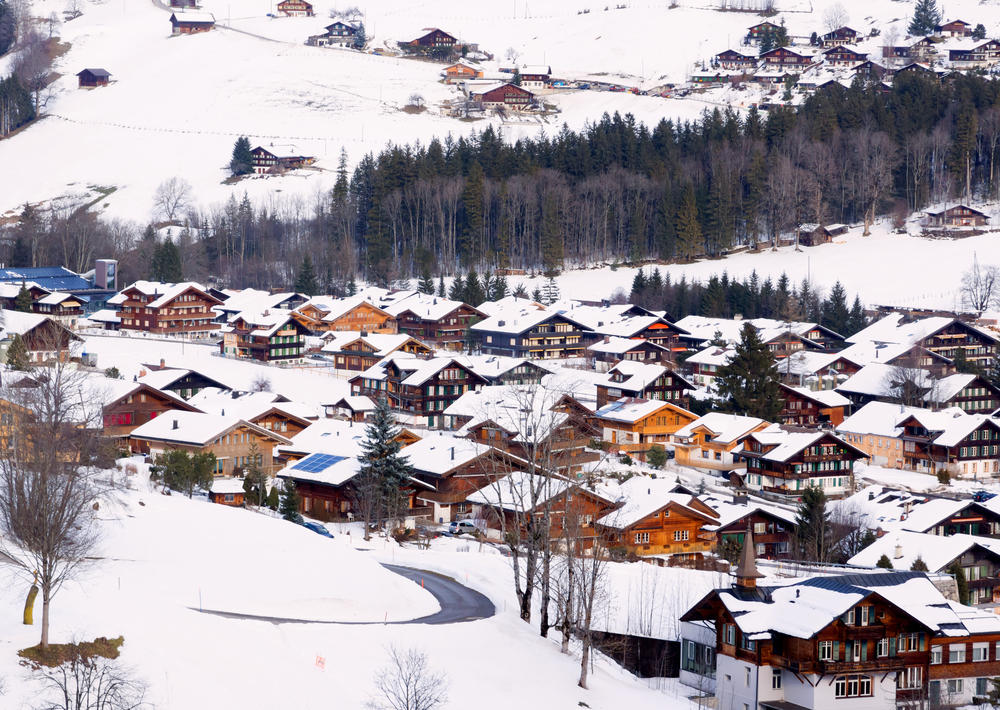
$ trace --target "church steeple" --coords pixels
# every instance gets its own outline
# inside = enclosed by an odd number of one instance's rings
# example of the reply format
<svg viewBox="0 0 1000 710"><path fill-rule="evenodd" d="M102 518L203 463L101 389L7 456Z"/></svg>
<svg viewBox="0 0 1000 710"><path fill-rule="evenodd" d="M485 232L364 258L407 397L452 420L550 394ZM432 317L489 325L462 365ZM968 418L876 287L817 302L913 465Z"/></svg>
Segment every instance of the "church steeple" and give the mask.
<svg viewBox="0 0 1000 710"><path fill-rule="evenodd" d="M756 565L755 546L753 540L750 524L748 523L744 544L734 574L736 587L751 589L756 588L756 580L764 576L757 569Z"/></svg>

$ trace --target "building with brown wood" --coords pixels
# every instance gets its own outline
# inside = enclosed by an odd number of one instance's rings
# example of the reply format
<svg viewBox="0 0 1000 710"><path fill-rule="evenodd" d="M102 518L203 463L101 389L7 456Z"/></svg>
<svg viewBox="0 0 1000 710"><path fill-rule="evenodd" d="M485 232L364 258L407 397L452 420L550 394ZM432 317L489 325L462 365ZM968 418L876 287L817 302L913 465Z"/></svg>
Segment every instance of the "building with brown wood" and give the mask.
<svg viewBox="0 0 1000 710"><path fill-rule="evenodd" d="M663 492L665 480L634 476L620 486L623 504L596 521L597 526L611 549L640 557L659 555L684 558L700 558L715 551L716 535L703 528L718 521L718 513L695 497L687 494Z"/></svg>
<svg viewBox="0 0 1000 710"><path fill-rule="evenodd" d="M752 433L741 440L743 448L736 456L746 462L745 484L748 489L799 497L807 487L821 488L828 497L839 497L853 493L854 461L868 458L865 453L830 432L786 431L775 426L764 430Z"/></svg>
<svg viewBox="0 0 1000 710"><path fill-rule="evenodd" d="M457 38L444 31L437 28L432 28L423 35L407 43L409 45L415 47L434 49L444 47L449 48L455 46L458 42Z"/></svg>
<svg viewBox="0 0 1000 710"><path fill-rule="evenodd" d="M525 299L512 298L487 318L470 326L470 330L477 336L481 351L488 354L533 359L580 357L585 355L587 346L597 339L592 329L563 312L557 312Z"/></svg>
<svg viewBox="0 0 1000 710"><path fill-rule="evenodd" d="M823 35L821 40L824 47L837 47L857 43L860 36L858 32L847 26L843 26L833 30Z"/></svg>
<svg viewBox="0 0 1000 710"><path fill-rule="evenodd" d="M123 380L116 380L102 377L88 380L88 388L95 399L102 402L102 435L120 441L126 449L128 437L136 428L171 411L199 412L198 408L168 392L162 391L143 383Z"/></svg>
<svg viewBox="0 0 1000 710"><path fill-rule="evenodd" d="M465 303L415 291L391 292L378 300L376 305L395 318L397 330L438 349L458 351L469 349L469 326L487 317L485 313Z"/></svg>
<svg viewBox="0 0 1000 710"><path fill-rule="evenodd" d="M626 360L622 360L611 368L603 380L597 382L597 404L598 408L625 397L665 401L686 409L688 405L688 392L695 389L694 385L676 371L663 365Z"/></svg>
<svg viewBox="0 0 1000 710"><path fill-rule="evenodd" d="M305 350L305 337L308 331L304 325L293 317L289 311L276 309L272 311L256 312L242 312L221 328L222 338L219 351L226 356L269 363L289 363L302 362Z"/></svg>
<svg viewBox="0 0 1000 710"><path fill-rule="evenodd" d="M106 70L102 68L86 68L76 74L78 78L78 88L93 88L107 86L110 80L111 74Z"/></svg>
<svg viewBox="0 0 1000 710"><path fill-rule="evenodd" d="M297 154L291 147L279 148L272 145L268 148L257 146L251 150L251 164L254 172L258 174L279 173L312 165L315 161L314 157Z"/></svg>
<svg viewBox="0 0 1000 710"><path fill-rule="evenodd" d="M741 440L750 433L763 430L772 424L762 419L715 412L710 412L678 430L672 437L674 443L676 462L681 465L707 469L727 471L741 466L734 455L742 446Z"/></svg>
<svg viewBox="0 0 1000 710"><path fill-rule="evenodd" d="M937 33L942 36L957 37L968 37L972 35L973 31L972 25L962 20L958 19L947 22L935 28Z"/></svg>
<svg viewBox="0 0 1000 710"><path fill-rule="evenodd" d="M171 14L170 19L173 35L184 34L191 34L209 31L213 29L215 25L215 19L213 14L209 12L196 10L175 13Z"/></svg>
<svg viewBox="0 0 1000 710"><path fill-rule="evenodd" d="M368 333L397 333L395 317L374 305L361 295L343 298L315 297L293 311L293 317L297 318L306 328L315 333L322 333L330 331L364 331Z"/></svg>
<svg viewBox="0 0 1000 710"><path fill-rule="evenodd" d="M642 461L646 461L646 455L653 446L665 448L672 434L697 419L697 415L670 402L624 397L602 407L594 413L593 420L601 431L601 438L612 452L625 453Z"/></svg>
<svg viewBox="0 0 1000 710"><path fill-rule="evenodd" d="M959 204L939 211L927 211L924 226L930 229L943 229L963 227L982 227L988 225L990 219L989 215L981 211L963 204Z"/></svg>
<svg viewBox="0 0 1000 710"><path fill-rule="evenodd" d="M304 0L283 0L276 5L277 13L287 16L301 16L310 17L314 16L313 4Z"/></svg>
<svg viewBox="0 0 1000 710"><path fill-rule="evenodd" d="M188 282L173 284L145 281L136 281L108 300L109 305L116 307L120 318L122 331L140 331L155 335L177 336L191 338L205 338L216 334L220 326L215 321L215 314L211 309L223 302L212 296L199 284Z"/></svg>
<svg viewBox="0 0 1000 710"><path fill-rule="evenodd" d="M752 70L756 68L759 61L757 55L746 54L732 49L728 49L718 53L714 57L714 64L720 68L728 70Z"/></svg>
<svg viewBox="0 0 1000 710"><path fill-rule="evenodd" d="M324 336L326 342L320 351L334 362L334 368L352 371L364 371L373 366L386 357L395 353L427 358L433 355L434 351L421 341L404 333L366 333L354 331L331 331Z"/></svg>
<svg viewBox="0 0 1000 710"><path fill-rule="evenodd" d="M778 69L801 70L812 64L814 60L811 56L800 53L787 47L778 47L760 55L761 67L767 71Z"/></svg>
<svg viewBox="0 0 1000 710"><path fill-rule="evenodd" d="M534 102L534 94L526 89L511 83L504 83L485 87L476 87L470 90L470 99L480 105L484 110L499 109L522 111L530 109Z"/></svg>
<svg viewBox="0 0 1000 710"><path fill-rule="evenodd" d="M706 526L706 530L716 533L719 556L729 558L728 553L744 549L748 531L752 533L755 557L763 559L787 559L796 553L793 547L797 523L797 512L777 506L758 498L745 495L728 497L720 494L698 496L700 500L717 512L719 519L715 525Z"/></svg>
<svg viewBox="0 0 1000 710"><path fill-rule="evenodd" d="M813 390L803 387L792 387L781 383L781 395L783 404L779 419L780 423L784 425L808 427L836 427L842 423L851 407L851 400L834 390Z"/></svg>
<svg viewBox="0 0 1000 710"><path fill-rule="evenodd" d="M484 75L484 70L480 66L467 62L463 60L450 65L444 68L442 72L446 82L450 84L460 81L482 79Z"/></svg>
<svg viewBox="0 0 1000 710"><path fill-rule="evenodd" d="M20 339L25 346L29 363L42 364L57 361L64 361L70 358L73 348L83 340L59 322L44 315L4 309L0 311L0 352L5 362L11 343L15 337Z"/></svg>
<svg viewBox="0 0 1000 710"><path fill-rule="evenodd" d="M344 45L353 43L358 31L358 27L352 23L346 23L341 21L337 21L325 27L326 32L321 35L310 36L307 41L308 45L315 46Z"/></svg>
<svg viewBox="0 0 1000 710"><path fill-rule="evenodd" d="M258 457L256 465L271 476L274 472L273 453L276 446L291 443L288 438L245 421L236 416L207 414L202 412L174 411L152 419L134 429L129 436L130 446L133 453L141 453L154 458L171 450L181 450L190 453L214 453L216 458L215 476L242 476L248 468L254 465L253 456Z"/></svg>

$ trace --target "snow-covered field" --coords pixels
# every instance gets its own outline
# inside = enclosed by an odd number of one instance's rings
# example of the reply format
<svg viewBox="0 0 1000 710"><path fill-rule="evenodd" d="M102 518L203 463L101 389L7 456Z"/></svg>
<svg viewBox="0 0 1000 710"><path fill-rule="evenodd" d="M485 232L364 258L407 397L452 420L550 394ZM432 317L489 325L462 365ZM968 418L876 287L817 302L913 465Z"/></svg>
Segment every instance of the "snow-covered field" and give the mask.
<svg viewBox="0 0 1000 710"><path fill-rule="evenodd" d="M358 708L373 694L373 672L384 665L389 646L425 650L433 669L445 673L449 684L449 708L578 707L581 702L594 709L691 708L674 680L657 690L598 657L589 690L576 688L579 657L561 655L556 640L543 640L517 617L508 560L491 548L459 540L443 540L428 551L401 548L378 538L367 544L332 524L333 541L276 518L152 491L143 480L117 504L101 506L104 536L100 555L76 581L65 586L53 604L52 641L125 635L122 661L149 684L149 697L160 710L239 707L248 710ZM199 608L298 618L377 621L415 618L437 610L437 603L418 586L381 568L380 561L442 571L489 596L498 609L492 619L453 625L303 625L225 618L199 613ZM0 567L0 676L7 685L0 706L16 710L37 705L36 688L17 663L16 650L37 643L38 626L22 627L19 618L28 583ZM676 585L681 571L669 570Z"/></svg>

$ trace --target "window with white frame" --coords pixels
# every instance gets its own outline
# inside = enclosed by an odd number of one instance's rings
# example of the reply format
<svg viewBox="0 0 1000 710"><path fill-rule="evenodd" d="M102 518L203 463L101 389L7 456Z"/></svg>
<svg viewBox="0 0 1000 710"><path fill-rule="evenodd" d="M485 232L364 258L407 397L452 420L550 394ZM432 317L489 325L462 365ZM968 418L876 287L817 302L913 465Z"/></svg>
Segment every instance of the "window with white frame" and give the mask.
<svg viewBox="0 0 1000 710"><path fill-rule="evenodd" d="M850 676L838 676L835 680L835 694L837 698L872 696L871 676L852 675Z"/></svg>
<svg viewBox="0 0 1000 710"><path fill-rule="evenodd" d="M772 684L771 682L772 689L781 689L782 685L782 671L779 669L773 669L772 672Z"/></svg>
<svg viewBox="0 0 1000 710"><path fill-rule="evenodd" d="M932 646L931 650L930 663L933 664L942 664L943 651L942 646L938 645L936 646Z"/></svg>
<svg viewBox="0 0 1000 710"><path fill-rule="evenodd" d="M723 638L725 644L731 645L735 645L735 624L725 624L723 631L724 631Z"/></svg>
<svg viewBox="0 0 1000 710"><path fill-rule="evenodd" d="M947 686L947 691L949 695L954 695L961 694L964 689L963 679L959 678L960 679L949 679Z"/></svg>
<svg viewBox="0 0 1000 710"><path fill-rule="evenodd" d="M674 533L674 541L687 541L689 538L689 530L675 530Z"/></svg>
<svg viewBox="0 0 1000 710"><path fill-rule="evenodd" d="M824 661L830 661L833 657L833 641L820 641L818 647L819 660Z"/></svg>
<svg viewBox="0 0 1000 710"><path fill-rule="evenodd" d="M885 657L889 655L889 638L883 638L878 641L877 646L877 657Z"/></svg>
<svg viewBox="0 0 1000 710"><path fill-rule="evenodd" d="M949 663L964 663L966 659L966 648L964 644L949 644Z"/></svg>
<svg viewBox="0 0 1000 710"><path fill-rule="evenodd" d="M637 532L634 536L634 544L649 544L649 532Z"/></svg>
<svg viewBox="0 0 1000 710"><path fill-rule="evenodd" d="M902 673L898 676L899 680L899 688L904 689L916 689L922 687L922 667L918 666L904 668Z"/></svg>
<svg viewBox="0 0 1000 710"><path fill-rule="evenodd" d="M972 651L972 662L983 662L989 660L989 645L986 641L981 643L974 643Z"/></svg>

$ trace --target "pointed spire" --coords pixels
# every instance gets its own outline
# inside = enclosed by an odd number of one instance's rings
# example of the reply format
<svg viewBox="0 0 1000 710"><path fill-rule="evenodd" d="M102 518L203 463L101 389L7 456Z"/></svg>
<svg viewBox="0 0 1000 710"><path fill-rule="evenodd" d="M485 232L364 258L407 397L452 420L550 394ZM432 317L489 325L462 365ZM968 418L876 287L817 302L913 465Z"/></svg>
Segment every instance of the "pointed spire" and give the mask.
<svg viewBox="0 0 1000 710"><path fill-rule="evenodd" d="M756 563L755 548L750 523L748 522L744 545L738 563L734 572L737 587L750 588L756 588L756 579L765 576L757 570Z"/></svg>

